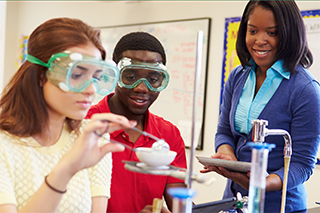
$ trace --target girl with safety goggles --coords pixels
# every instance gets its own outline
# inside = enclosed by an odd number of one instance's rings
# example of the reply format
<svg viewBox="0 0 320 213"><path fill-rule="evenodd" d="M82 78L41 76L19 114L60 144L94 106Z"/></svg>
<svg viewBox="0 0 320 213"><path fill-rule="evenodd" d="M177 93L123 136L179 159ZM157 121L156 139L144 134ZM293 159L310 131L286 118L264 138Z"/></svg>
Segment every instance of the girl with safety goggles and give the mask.
<svg viewBox="0 0 320 213"><path fill-rule="evenodd" d="M97 93L103 96L107 95L115 88L117 81L119 77L119 72L117 67L115 63L111 60L107 62L100 59L94 57L81 54L76 52L66 51L52 55L48 62L45 63L29 54L27 56L27 60L32 63L48 67L46 74L46 76L51 82L57 86L62 90L66 92L70 90L74 92L81 92L85 89L92 83L93 83L97 91Z"/></svg>
<svg viewBox="0 0 320 213"><path fill-rule="evenodd" d="M95 98L96 93L107 95L115 88L119 75L119 71L115 64L104 61L106 54L100 39L100 31L86 24L79 19L63 18L55 18L45 22L37 27L30 35L28 41L28 54L27 59L14 74L2 93L0 99L0 199L0 209L1 213L8 212L12 213L25 212L106 212L111 186L112 162L111 152L119 152L125 150L122 145L109 143L107 134L124 128L129 129L136 126L137 121L129 121L126 117L110 113L100 113L93 116L89 119L84 119ZM22 184L26 179L29 184Z"/></svg>

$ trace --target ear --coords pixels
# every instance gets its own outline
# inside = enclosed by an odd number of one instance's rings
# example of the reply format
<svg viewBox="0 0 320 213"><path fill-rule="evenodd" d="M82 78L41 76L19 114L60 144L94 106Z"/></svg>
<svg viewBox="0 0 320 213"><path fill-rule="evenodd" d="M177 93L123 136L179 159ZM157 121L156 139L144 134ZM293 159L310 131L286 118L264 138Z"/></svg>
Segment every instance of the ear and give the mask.
<svg viewBox="0 0 320 213"><path fill-rule="evenodd" d="M45 73L46 72L41 72L39 82L39 86L42 88L45 83L46 83L47 79Z"/></svg>

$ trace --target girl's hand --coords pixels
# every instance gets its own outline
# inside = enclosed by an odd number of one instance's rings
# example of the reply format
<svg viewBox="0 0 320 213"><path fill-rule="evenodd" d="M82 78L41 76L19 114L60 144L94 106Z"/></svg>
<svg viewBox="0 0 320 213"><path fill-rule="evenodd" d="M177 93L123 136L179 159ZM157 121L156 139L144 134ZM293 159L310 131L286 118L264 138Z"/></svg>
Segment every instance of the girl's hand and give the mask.
<svg viewBox="0 0 320 213"><path fill-rule="evenodd" d="M92 166L99 162L107 153L112 152L118 152L124 150L124 146L118 144L108 143L101 146L98 142L101 135L107 132L109 133L124 128L131 128L136 125L136 121L130 121L123 116L118 115L110 113L103 113L99 114L95 114L91 117L91 121L85 126L82 133L76 140L69 153L66 154L60 162L64 162L64 165L67 166L71 176L72 176L78 171Z"/></svg>

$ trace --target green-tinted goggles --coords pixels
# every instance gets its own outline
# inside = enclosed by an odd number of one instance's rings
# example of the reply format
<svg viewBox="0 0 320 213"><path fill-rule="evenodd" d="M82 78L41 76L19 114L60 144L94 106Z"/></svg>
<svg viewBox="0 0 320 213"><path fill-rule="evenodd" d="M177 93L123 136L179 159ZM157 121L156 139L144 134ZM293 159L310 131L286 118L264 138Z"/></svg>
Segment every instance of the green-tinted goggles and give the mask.
<svg viewBox="0 0 320 213"><path fill-rule="evenodd" d="M132 59L124 57L119 61L118 66L120 73L120 77L118 82L120 86L125 88L132 89L139 85L140 83L144 82L148 88L152 91L158 92L163 90L167 87L169 80L169 75L166 66L160 62L150 63L132 60Z"/></svg>
<svg viewBox="0 0 320 213"><path fill-rule="evenodd" d="M66 91L81 92L87 88L92 82L97 90L97 93L104 96L108 94L113 91L117 83L117 79L119 78L119 71L116 65L113 61L107 62L97 58L89 56L74 52L66 51L52 55L47 64L38 59L28 54L27 56L27 60L32 63L48 67L46 74L47 78L54 84L58 86L61 90Z"/></svg>

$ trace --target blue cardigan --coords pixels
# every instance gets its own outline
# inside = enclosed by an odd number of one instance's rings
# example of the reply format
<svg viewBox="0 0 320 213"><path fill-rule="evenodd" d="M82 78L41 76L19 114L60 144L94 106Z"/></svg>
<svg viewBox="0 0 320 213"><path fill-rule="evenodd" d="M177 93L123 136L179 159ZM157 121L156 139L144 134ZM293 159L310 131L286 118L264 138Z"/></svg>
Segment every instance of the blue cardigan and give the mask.
<svg viewBox="0 0 320 213"><path fill-rule="evenodd" d="M290 133L292 140L292 147L293 151L289 169L286 202L286 212L290 212L307 209L307 195L304 183L312 174L315 164L320 141L320 85L308 71L298 64L295 74L291 74L290 79L284 79L257 119L268 120L268 129L282 129L286 130ZM248 141L252 141L252 129L248 135L243 135L236 132L234 124L235 114L236 108L245 82L250 71L250 67L243 70L243 66L239 66L230 73L225 86L223 94L223 98L217 131L215 138L215 144L216 152L220 145L227 144L231 146L235 151L235 155L239 161L251 162L251 150L247 144ZM282 136L269 136L265 138L265 142L275 144L276 148L272 149L269 154L268 163L268 173L276 173L283 181L284 171L284 160L283 158L284 140ZM271 191L266 193L265 198L265 212L280 212L282 191ZM228 179L226 188L224 194L224 198L235 196L238 191L244 196L248 195L248 191L244 189L239 185Z"/></svg>

